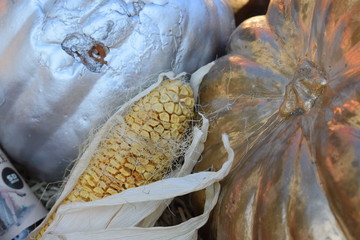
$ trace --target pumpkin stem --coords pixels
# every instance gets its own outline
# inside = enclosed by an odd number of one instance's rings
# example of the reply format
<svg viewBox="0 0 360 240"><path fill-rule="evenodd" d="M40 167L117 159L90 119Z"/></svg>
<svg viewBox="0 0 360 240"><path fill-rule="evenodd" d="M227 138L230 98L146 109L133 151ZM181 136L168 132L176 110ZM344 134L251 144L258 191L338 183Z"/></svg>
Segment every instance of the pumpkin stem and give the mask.
<svg viewBox="0 0 360 240"><path fill-rule="evenodd" d="M62 49L67 53L73 57L78 61L82 62L90 71L95 72L100 72L102 66L108 63L104 59L109 51L108 47L101 43L97 41L91 37L84 34L76 33L71 33L73 34L68 34L61 44Z"/></svg>
<svg viewBox="0 0 360 240"><path fill-rule="evenodd" d="M284 117L296 116L301 115L309 111L313 106L318 98L321 94L327 83L326 77L323 71L312 62L308 60L304 59L298 64L298 67L291 82L286 86L284 100L282 104L279 109L280 115Z"/></svg>

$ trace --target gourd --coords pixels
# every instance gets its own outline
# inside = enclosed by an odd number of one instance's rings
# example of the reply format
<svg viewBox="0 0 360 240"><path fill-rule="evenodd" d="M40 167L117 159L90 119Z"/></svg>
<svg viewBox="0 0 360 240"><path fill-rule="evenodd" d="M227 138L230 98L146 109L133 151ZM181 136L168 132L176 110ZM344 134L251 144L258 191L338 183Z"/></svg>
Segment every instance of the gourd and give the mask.
<svg viewBox="0 0 360 240"><path fill-rule="evenodd" d="M282 0L272 0L266 15L254 17L242 23L233 33L229 41L227 54L215 61L213 66L204 78L200 87L200 104L205 115L211 120L202 160L197 167L197 171L211 167L217 169L226 158L225 151L221 146L221 133L228 133L235 153L235 162L230 174L222 183L222 191L218 204L206 229L207 239L357 239L360 235L360 118L360 20L358 16L360 9L360 1Z"/></svg>
<svg viewBox="0 0 360 240"><path fill-rule="evenodd" d="M43 0L37 1L3 1L0 5L0 60L0 143L13 160L22 165L30 175L48 181L62 180L66 168L78 155L80 145L88 136L90 130L96 128L121 105L140 91L156 81L158 73L171 70L176 73L185 72L191 73L220 54L234 26L233 13L226 2L219 0L148 0L144 1L124 0L117 1L109 0L88 1L84 0L58 1Z"/></svg>

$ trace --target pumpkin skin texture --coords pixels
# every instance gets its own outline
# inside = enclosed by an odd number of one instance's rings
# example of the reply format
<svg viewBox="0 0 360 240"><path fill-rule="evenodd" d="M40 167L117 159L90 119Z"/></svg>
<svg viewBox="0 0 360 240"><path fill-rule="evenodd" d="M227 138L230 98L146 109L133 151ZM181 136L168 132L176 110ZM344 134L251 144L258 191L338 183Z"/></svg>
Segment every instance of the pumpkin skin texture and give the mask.
<svg viewBox="0 0 360 240"><path fill-rule="evenodd" d="M159 73L171 70L176 73L185 72L191 73L201 66L211 61L224 50L225 44L235 27L232 10L224 0L146 0L142 1L124 0L103 0L89 1L85 0L53 1L48 0L32 1L5 1L0 3L0 58L0 143L13 160L24 166L31 175L47 181L61 180L66 168L78 155L80 146L88 136L91 129L96 128L122 104L148 86L156 81Z"/></svg>
<svg viewBox="0 0 360 240"><path fill-rule="evenodd" d="M270 4L266 15L252 18L242 23L231 36L228 47L228 54L219 59L204 78L199 91L202 110L211 121L208 137L201 162L196 167L197 172L212 166L217 170L226 159L226 151L222 148L221 133L228 133L235 153L235 161L230 174L222 183L222 190L217 207L213 212L204 239L357 239L360 234L360 150L360 23L359 17L360 1L274 0Z"/></svg>

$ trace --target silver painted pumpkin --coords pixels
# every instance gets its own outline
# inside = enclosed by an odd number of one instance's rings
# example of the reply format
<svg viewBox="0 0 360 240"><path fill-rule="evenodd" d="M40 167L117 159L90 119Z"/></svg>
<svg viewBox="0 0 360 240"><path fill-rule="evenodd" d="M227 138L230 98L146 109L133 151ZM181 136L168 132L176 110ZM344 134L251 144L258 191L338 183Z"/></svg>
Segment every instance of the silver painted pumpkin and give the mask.
<svg viewBox="0 0 360 240"><path fill-rule="evenodd" d="M128 99L153 82L159 72L171 70L177 73L185 71L191 73L199 67L212 60L220 53L234 27L233 13L225 0L145 0L141 1L127 0L85 0L51 1L47 0L31 1L21 0L17 1L3 0L0 4L0 142L7 153L17 162L23 165L31 174L48 181L58 180L62 178L66 167L77 155L80 144L86 139L90 130L98 125L118 107Z"/></svg>

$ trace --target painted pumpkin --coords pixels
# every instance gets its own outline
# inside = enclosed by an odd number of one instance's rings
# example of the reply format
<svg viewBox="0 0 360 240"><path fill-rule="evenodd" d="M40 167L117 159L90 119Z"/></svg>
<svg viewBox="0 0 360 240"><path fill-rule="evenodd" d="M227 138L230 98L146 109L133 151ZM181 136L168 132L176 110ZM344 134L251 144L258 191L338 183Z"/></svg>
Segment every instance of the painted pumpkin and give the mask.
<svg viewBox="0 0 360 240"><path fill-rule="evenodd" d="M32 175L50 181L61 179L69 162L76 158L79 146L87 137L90 130L96 127L118 107L141 90L157 80L158 73L170 70L179 73L184 71L190 73L206 63L213 60L221 51L235 27L231 8L223 0L145 0L141 1L129 0L83 0L53 1L49 0L31 1L23 0L17 1L3 0L0 4L0 143L12 159L26 167Z"/></svg>
<svg viewBox="0 0 360 240"><path fill-rule="evenodd" d="M232 35L228 47L228 54L217 60L200 85L200 100L203 110L211 121L208 138L202 159L196 170L206 169L211 166L218 168L226 158L226 151L222 148L221 133L228 133L237 159L230 174L222 183L222 191L217 208L213 213L207 239L357 239L360 235L360 29L360 1L312 0L272 0L266 15L249 19L239 26Z"/></svg>

